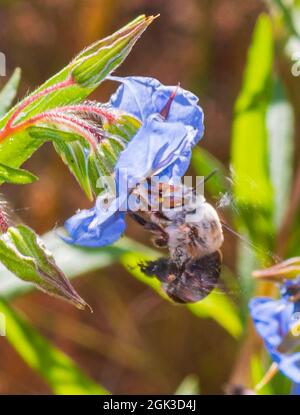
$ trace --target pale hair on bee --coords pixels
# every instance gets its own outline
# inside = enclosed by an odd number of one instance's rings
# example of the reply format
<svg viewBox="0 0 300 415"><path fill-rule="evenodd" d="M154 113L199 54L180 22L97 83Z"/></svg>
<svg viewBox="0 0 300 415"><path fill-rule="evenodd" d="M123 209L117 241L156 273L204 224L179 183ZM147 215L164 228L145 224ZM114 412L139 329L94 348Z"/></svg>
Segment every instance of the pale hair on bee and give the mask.
<svg viewBox="0 0 300 415"><path fill-rule="evenodd" d="M153 234L152 242L156 247L168 249L169 254L168 258L162 258L142 264L141 269L147 276L156 276L162 283L163 289L173 301L180 303L191 303L199 301L206 297L217 285L221 271L222 257L220 249L224 240L222 225L217 212L212 205L207 202L202 194L198 195L193 188L178 185L173 190L176 197L172 194L172 184L171 191L160 192L157 196L160 200L160 209L154 211L150 209L142 216L135 212L129 212L133 219ZM166 194L169 203L165 203ZM182 197L177 197L181 193Z"/></svg>

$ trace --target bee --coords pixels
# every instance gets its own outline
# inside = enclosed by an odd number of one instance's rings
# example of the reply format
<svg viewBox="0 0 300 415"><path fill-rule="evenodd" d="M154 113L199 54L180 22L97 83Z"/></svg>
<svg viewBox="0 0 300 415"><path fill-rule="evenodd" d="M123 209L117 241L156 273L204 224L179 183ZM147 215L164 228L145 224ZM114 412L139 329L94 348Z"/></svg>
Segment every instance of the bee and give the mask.
<svg viewBox="0 0 300 415"><path fill-rule="evenodd" d="M156 276L162 283L162 287L168 296L177 303L195 303L205 298L214 288L218 282L221 270L222 256L220 249L224 240L221 222L217 212L212 205L207 202L203 195L196 195L195 190L181 185L179 189L167 192L160 189L159 198L161 202L159 210L147 212L148 219L134 212L129 213L133 219L153 234L152 241L155 247L167 248L169 254L167 258L160 258L154 261L150 261L140 265L142 272L149 276ZM170 205L167 209L164 204L166 193L173 194ZM178 193L184 195L183 199L176 197Z"/></svg>

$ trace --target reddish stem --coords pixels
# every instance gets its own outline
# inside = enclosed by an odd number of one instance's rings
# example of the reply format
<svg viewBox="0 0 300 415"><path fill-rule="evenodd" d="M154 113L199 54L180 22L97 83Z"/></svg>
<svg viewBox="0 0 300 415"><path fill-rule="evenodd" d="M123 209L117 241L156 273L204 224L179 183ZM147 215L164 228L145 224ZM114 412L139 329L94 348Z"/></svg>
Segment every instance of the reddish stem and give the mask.
<svg viewBox="0 0 300 415"><path fill-rule="evenodd" d="M57 111L50 111L41 113L15 126L11 126L10 128L7 128L0 133L0 142L6 139L6 138L35 124L42 121L50 121L50 122L62 124L70 128L77 133L85 138L89 143L93 149L96 149L97 141L95 137L87 124L83 121L79 119L75 118L70 115L63 114Z"/></svg>
<svg viewBox="0 0 300 415"><path fill-rule="evenodd" d="M5 129L9 129L12 127L13 123L20 114L24 109L25 108L33 102L42 97L59 89L65 88L75 84L75 82L72 77L70 77L66 79L66 80L56 84L50 86L39 92L24 99L8 120Z"/></svg>

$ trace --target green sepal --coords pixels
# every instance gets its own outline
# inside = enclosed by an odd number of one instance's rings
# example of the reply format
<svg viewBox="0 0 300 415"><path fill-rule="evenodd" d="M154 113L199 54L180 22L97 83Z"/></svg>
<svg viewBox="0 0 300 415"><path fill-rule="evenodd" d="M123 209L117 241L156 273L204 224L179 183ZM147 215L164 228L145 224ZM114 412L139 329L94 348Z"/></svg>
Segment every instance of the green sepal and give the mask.
<svg viewBox="0 0 300 415"><path fill-rule="evenodd" d="M79 296L63 273L56 264L54 258L45 246L41 238L31 229L24 225L10 226L7 231L0 236L0 260L4 266L22 280L28 282L33 283L38 288L48 294L59 297L70 302L78 308L83 309L87 306L86 302Z"/></svg>

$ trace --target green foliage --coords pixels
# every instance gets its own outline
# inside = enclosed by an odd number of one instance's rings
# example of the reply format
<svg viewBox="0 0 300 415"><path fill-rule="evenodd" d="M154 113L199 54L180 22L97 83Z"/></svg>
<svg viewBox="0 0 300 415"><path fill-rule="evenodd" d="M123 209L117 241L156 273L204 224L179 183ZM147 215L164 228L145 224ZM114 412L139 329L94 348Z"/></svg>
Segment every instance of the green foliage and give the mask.
<svg viewBox="0 0 300 415"><path fill-rule="evenodd" d="M70 279L107 267L119 261L126 254L135 251L155 254L155 252L144 246L135 242L130 239L125 237L112 246L100 248L84 248L66 244L57 235L63 233L63 229L56 229L58 230L49 232L43 236L43 240L48 248L53 254L58 267L64 271L64 275ZM21 280L16 278L6 269L0 263L0 291L3 298L8 299L12 299L17 296L32 290L33 286Z"/></svg>
<svg viewBox="0 0 300 415"><path fill-rule="evenodd" d="M89 199L92 200L94 195L98 195L104 190L100 185L101 178L112 175L119 155L126 145L136 132L140 125L139 121L128 115L120 115L118 119L114 124L114 130L115 134L111 133L112 127L108 124L103 124L104 136L97 146L97 150L92 152L87 156L88 148L81 140L73 142L66 142L58 139L54 144L56 150L75 177Z"/></svg>
<svg viewBox="0 0 300 415"><path fill-rule="evenodd" d="M16 96L21 76L21 72L20 68L16 68L12 75L6 84L3 88L0 93L0 116L3 116L8 110L11 106Z"/></svg>
<svg viewBox="0 0 300 415"><path fill-rule="evenodd" d="M212 293L203 300L193 304L189 304L180 307L186 308L197 317L202 318L209 318L213 319L230 334L237 339L242 333L242 325L238 313L238 311L226 294L215 289ZM164 292L161 288L160 282L155 278L149 277L142 273L139 267L139 264L157 258L157 254L150 254L131 251L121 256L121 262L129 273L141 282L147 285L159 294L161 297L174 304Z"/></svg>
<svg viewBox="0 0 300 415"><path fill-rule="evenodd" d="M122 29L111 36L97 42L87 48L75 58L74 62L71 62L70 66L71 74L78 84L84 87L93 88L99 85L100 82L111 72L118 66L119 66L130 52L134 44L143 32L152 21L154 17L145 18L144 16L140 16Z"/></svg>
<svg viewBox="0 0 300 415"><path fill-rule="evenodd" d="M237 339L240 338L243 332L243 328L239 314L238 310L227 295L216 288L214 291L203 300L199 302L192 304L188 304L187 307L194 315L200 318L209 318L213 319L222 327L233 337Z"/></svg>
<svg viewBox="0 0 300 415"><path fill-rule="evenodd" d="M267 121L268 135L269 139L268 144L269 151L268 152L270 177L274 194L273 204L274 202L273 220L278 231L282 223L282 221L287 211L291 194L291 186L293 174L294 126L294 114L293 109L286 95L282 82L277 78L273 85L272 98L267 113Z"/></svg>
<svg viewBox="0 0 300 415"><path fill-rule="evenodd" d="M273 47L272 28L270 18L266 15L261 15L257 22L249 52L241 91L235 105L232 133L232 147L231 160L233 169L234 193L241 214L239 221L240 227L247 230L253 241L258 242L268 249L273 249L273 242L272 237L274 233L273 214L273 191L269 173L268 158L268 135L266 123L266 114L271 97L272 87ZM256 221L252 221L255 214Z"/></svg>
<svg viewBox="0 0 300 415"><path fill-rule="evenodd" d="M243 335L243 325L248 317L248 302L255 289L250 273L258 266L269 262L275 247L276 236L283 224L289 208L293 170L294 113L281 78L275 73L274 62L275 37L270 17L262 13L256 24L248 54L241 90L234 106L231 157L234 202L237 208L231 213L239 231L253 242L251 249L243 243L238 244L236 267L240 287L239 310L230 296L217 289L199 303L178 306L199 318L211 318L237 340ZM0 261L5 265L0 267L0 311L6 315L8 340L28 365L42 376L54 392L60 394L103 394L108 392L84 375L69 358L43 338L7 304L5 299L11 299L32 289L32 283L42 290L70 301L81 308L86 304L74 290L66 278L73 278L118 262L122 264L133 277L153 290L160 296L174 306L156 278L147 277L140 271L139 263L157 258L161 253L125 238L110 247L98 249L79 248L65 244L56 235L62 229L43 235L46 244L53 254L48 251L39 237L28 227L19 224L0 236ZM38 178L20 167L45 141L50 141L90 200L102 191L105 184L99 186L99 178L112 174L118 155L140 126L139 120L119 112L114 123L104 122L101 127L103 133L95 151L91 151L87 141L78 133L47 122L29 127L6 138L0 145L0 183L30 184ZM18 123L47 110L81 102L114 70L123 62L137 40L153 19L140 16L114 34L93 44L75 57L70 64L35 91L30 97L56 85L61 85L22 108L24 101L17 104L8 114L4 115L14 100L20 78L20 69L16 70L0 93L0 130L4 128L9 119L16 111ZM197 175L207 176L216 170L216 174L207 181L205 188L213 198L228 192L227 172L223 164L207 151L198 147L193 151L192 164ZM281 13L281 23L285 28L285 42L289 43L292 38L299 38L299 2L288 4L280 0L271 1ZM290 383L280 374L258 393L263 394L289 393ZM262 379L267 367L262 360L262 353L250 355L252 382L256 384ZM190 374L178 387L176 394L199 394L198 377ZM298 255L300 212L288 240L290 252Z"/></svg>
<svg viewBox="0 0 300 415"><path fill-rule="evenodd" d="M251 371L252 383L253 385L257 385L265 375L267 369L268 368L263 366L262 360L262 356L257 355L253 355L251 361ZM256 393L260 394L258 395L272 395L273 391L272 387L270 383L268 383Z"/></svg>
<svg viewBox="0 0 300 415"><path fill-rule="evenodd" d="M73 59L71 63L47 81L29 96L30 97L50 87L68 80L72 74L81 82L73 83L66 87L57 89L50 93L39 98L24 108L17 121L22 121L27 120L31 117L44 111L65 105L75 104L85 99L103 80L109 73L117 68L129 53L134 44L153 19L140 16L131 23L112 35L103 40L92 45ZM0 154L0 162L13 167L18 167L32 155L41 145L45 140L43 137L39 140L31 136L26 129L15 134L1 143ZM0 121L0 130L4 127L10 116L21 106L24 101L21 101L7 114ZM91 70L86 71L86 63L92 63ZM101 51L101 47L111 51L106 55ZM94 76L97 69L98 75ZM122 39L120 43L118 39Z"/></svg>
<svg viewBox="0 0 300 415"><path fill-rule="evenodd" d="M87 273L107 266L119 261L128 271L132 276L155 291L163 298L173 304L167 295L162 291L160 282L156 278L152 278L147 276L141 272L138 265L144 261L156 259L160 254L156 251L133 241L128 238L124 238L112 246L103 248L83 248L67 245L57 237L57 233L62 232L62 230L57 230L57 232L50 232L42 237L47 244L54 256L58 265L63 271L66 276L71 279ZM186 308L199 318L212 318L230 334L237 339L242 333L242 327L238 312L229 297L217 290L215 292L211 294L204 300L195 304L184 306L181 308ZM16 279L10 279L8 283L9 274L1 269L0 280L0 290L4 298L12 298L33 288L29 285L27 285ZM218 311L222 309L222 314Z"/></svg>
<svg viewBox="0 0 300 415"><path fill-rule="evenodd" d="M226 172L225 168L220 161L215 158L212 154L200 147L196 147L193 151L192 158L192 165L197 175L206 177L215 172L215 173L205 184L205 190L212 196L216 197L224 193L228 190L228 185L226 182Z"/></svg>
<svg viewBox="0 0 300 415"><path fill-rule="evenodd" d="M55 394L72 395L83 395L92 394L99 395L108 394L107 390L90 379L81 371L69 357L55 347L38 333L25 319L18 314L8 305L6 301L0 298L0 312L4 314L6 322L6 338L25 362L44 379Z"/></svg>
<svg viewBox="0 0 300 415"><path fill-rule="evenodd" d="M187 375L183 380L178 387L175 393L177 395L199 395L200 393L200 387L199 378L195 375Z"/></svg>
<svg viewBox="0 0 300 415"><path fill-rule="evenodd" d="M0 181L9 183L14 184L28 184L32 183L37 180L38 180L38 177L27 171L23 169L14 168L1 163L0 164Z"/></svg>
<svg viewBox="0 0 300 415"><path fill-rule="evenodd" d="M60 269L56 264L53 256L46 248L43 242L33 230L23 225L19 225L14 227L9 227L7 231L0 236L0 260L5 267L12 272L22 280L33 283L40 289L48 294L57 296L70 302L80 309L85 308L86 304L76 292L71 285L68 280Z"/></svg>
<svg viewBox="0 0 300 415"><path fill-rule="evenodd" d="M293 141L293 112L280 80L273 77L273 39L271 22L268 16L263 15L258 19L249 51L242 89L236 103L233 123L231 160L233 165L234 183L234 194L240 215L235 218L240 231L250 237L254 245L253 249L256 259L241 243L238 265L239 272L242 278L242 302L245 307L253 288L253 283L249 278L255 266L259 265L256 258L264 265L271 259L269 253L273 251L276 233L280 227L288 205L292 175Z"/></svg>

